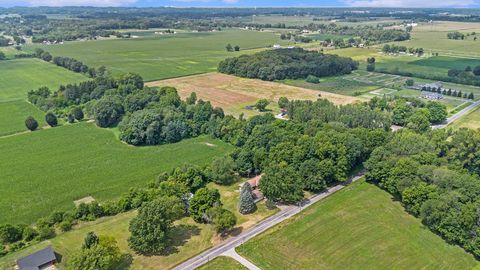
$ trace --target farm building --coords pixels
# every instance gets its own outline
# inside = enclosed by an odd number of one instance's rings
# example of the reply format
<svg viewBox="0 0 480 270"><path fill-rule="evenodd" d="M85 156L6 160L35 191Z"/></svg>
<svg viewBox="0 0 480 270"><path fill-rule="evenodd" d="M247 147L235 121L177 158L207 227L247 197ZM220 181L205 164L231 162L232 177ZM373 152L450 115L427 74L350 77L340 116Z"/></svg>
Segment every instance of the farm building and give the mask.
<svg viewBox="0 0 480 270"><path fill-rule="evenodd" d="M252 188L252 192L254 197L255 203L264 199L264 196L262 192L260 191L259 186L259 185L262 175L259 175L247 181L250 185Z"/></svg>
<svg viewBox="0 0 480 270"><path fill-rule="evenodd" d="M25 257L21 258L17 261L17 268L15 269L22 270L52 270L56 269L55 265L57 261L55 253L51 246L49 246L43 249Z"/></svg>
<svg viewBox="0 0 480 270"><path fill-rule="evenodd" d="M439 88L443 88L443 83L441 82L432 82L434 83L429 83L422 85L420 85L421 88L425 87L425 88L429 89L427 88L433 89L433 88L437 89Z"/></svg>
<svg viewBox="0 0 480 270"><path fill-rule="evenodd" d="M443 95L438 93L425 91L422 91L420 97L425 99L434 100L439 100L443 99Z"/></svg>

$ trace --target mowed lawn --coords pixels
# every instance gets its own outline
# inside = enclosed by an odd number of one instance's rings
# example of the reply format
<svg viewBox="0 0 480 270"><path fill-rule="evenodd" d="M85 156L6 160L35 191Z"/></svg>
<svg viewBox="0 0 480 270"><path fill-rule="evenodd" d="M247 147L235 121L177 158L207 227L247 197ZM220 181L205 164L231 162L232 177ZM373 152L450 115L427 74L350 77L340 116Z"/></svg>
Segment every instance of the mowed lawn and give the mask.
<svg viewBox="0 0 480 270"><path fill-rule="evenodd" d="M57 269L65 269L72 255L76 254L80 250L85 237L88 232L94 232L98 235L102 235L111 236L115 238L122 253L127 253L131 255L133 260L128 269L137 270L172 269L176 264L180 263L213 246L211 240L215 233L212 225L204 224L197 224L190 218L184 218L175 222L175 225L171 232L170 236L172 240L170 253L160 256L144 256L138 255L128 247L128 237L131 235L128 229L130 221L136 216L136 211L126 212L115 216L102 218L79 226L75 226L73 230L59 235L52 239L42 242L0 258L0 269L13 269L16 260L50 245L63 257Z"/></svg>
<svg viewBox="0 0 480 270"><path fill-rule="evenodd" d="M17 60L0 61L0 102L19 99L26 99L28 91L44 86L48 87L53 91L57 90L58 87L63 84L74 83L87 80L88 78L82 75L43 61L38 59L17 59Z"/></svg>
<svg viewBox="0 0 480 270"><path fill-rule="evenodd" d="M91 66L97 67L104 65L115 74L130 72L139 73L147 81L215 71L219 62L224 59L246 53L246 49L262 48L276 44L285 44L286 41L281 41L279 35L272 32L263 32L247 30L227 30L215 32L187 33L179 33L175 35L168 35L127 39L116 39L92 41L72 42L61 45L41 46L55 56L69 56L82 61ZM238 45L242 48L240 52L227 52L225 48L229 43L233 46ZM31 45L30 49L35 48Z"/></svg>
<svg viewBox="0 0 480 270"><path fill-rule="evenodd" d="M3 136L15 133L24 131L26 130L25 123L25 119L29 116L33 116L39 123L40 127L46 124L44 120L44 113L37 108L33 105L23 100L16 100L14 101L0 102L0 136Z"/></svg>
<svg viewBox="0 0 480 270"><path fill-rule="evenodd" d="M323 201L318 203L299 215L271 229L236 249L238 252L263 270L274 269L430 269L438 270L443 269L471 269L478 264L474 257L459 247L449 244L422 225L420 221L404 211L400 203L392 200L390 194L363 180L348 187Z"/></svg>
<svg viewBox="0 0 480 270"><path fill-rule="evenodd" d="M212 157L222 155L232 150L231 146L218 140L202 137L186 140L176 144L150 147L133 147L120 142L111 131L97 128L91 122L54 128L8 137L0 138L0 172L0 223L30 223L41 217L49 214L54 210L65 210L73 207L73 201L90 195L101 201L116 198L131 187L140 187L153 180L159 173L184 164L205 164L211 161Z"/></svg>
<svg viewBox="0 0 480 270"><path fill-rule="evenodd" d="M248 269L232 258L224 256L219 256L208 263L198 268L198 270L246 270Z"/></svg>

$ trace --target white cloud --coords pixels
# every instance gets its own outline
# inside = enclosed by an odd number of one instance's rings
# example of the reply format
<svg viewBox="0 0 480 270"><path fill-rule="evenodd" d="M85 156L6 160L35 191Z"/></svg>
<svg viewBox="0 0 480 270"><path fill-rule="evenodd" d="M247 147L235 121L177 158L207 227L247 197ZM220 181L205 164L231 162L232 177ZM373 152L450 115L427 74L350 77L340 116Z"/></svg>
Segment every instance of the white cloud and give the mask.
<svg viewBox="0 0 480 270"><path fill-rule="evenodd" d="M3 4L12 4L21 2L22 5L35 6L99 6L103 7L114 6L127 6L135 3L139 0L24 0L20 1L4 0L0 0L0 6Z"/></svg>
<svg viewBox="0 0 480 270"><path fill-rule="evenodd" d="M476 4L476 0L342 0L346 5L356 7L402 7L411 8L422 7L426 8L445 7L467 7L472 6Z"/></svg>

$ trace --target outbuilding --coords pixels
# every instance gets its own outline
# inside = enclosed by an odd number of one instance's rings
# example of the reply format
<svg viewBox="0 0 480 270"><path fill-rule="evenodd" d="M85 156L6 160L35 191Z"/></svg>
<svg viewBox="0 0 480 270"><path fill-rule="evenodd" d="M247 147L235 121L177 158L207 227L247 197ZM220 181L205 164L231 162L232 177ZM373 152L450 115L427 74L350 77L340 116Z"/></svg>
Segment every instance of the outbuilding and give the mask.
<svg viewBox="0 0 480 270"><path fill-rule="evenodd" d="M56 254L55 253L51 246L45 248L27 256L17 260L17 270L51 270L56 269L55 266L57 262Z"/></svg>

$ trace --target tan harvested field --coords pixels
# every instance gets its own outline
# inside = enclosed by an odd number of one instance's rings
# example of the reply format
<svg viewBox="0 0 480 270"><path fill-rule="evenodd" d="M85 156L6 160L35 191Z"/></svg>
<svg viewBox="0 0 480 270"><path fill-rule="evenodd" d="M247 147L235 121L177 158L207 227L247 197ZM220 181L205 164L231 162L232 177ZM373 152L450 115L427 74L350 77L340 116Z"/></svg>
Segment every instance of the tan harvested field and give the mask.
<svg viewBox="0 0 480 270"><path fill-rule="evenodd" d="M227 114L238 115L242 113L249 116L256 112L245 109L245 106L254 104L259 99L265 98L275 103L280 97L284 96L291 100L315 100L319 98L325 98L336 104L340 105L352 103L364 100L361 98L341 95L327 92L319 91L286 85L281 83L242 78L219 73L204 74L165 80L157 81L146 83L147 86L170 86L175 87L182 98L188 97L192 92L196 92L198 98L210 101L213 106L222 107ZM279 109L273 103L269 108L274 112Z"/></svg>
<svg viewBox="0 0 480 270"><path fill-rule="evenodd" d="M431 31L439 32L458 31L462 32L467 31L465 32L477 31L477 33L480 29L480 23L462 22L439 21L431 23L422 23L413 29L417 32L433 32Z"/></svg>

